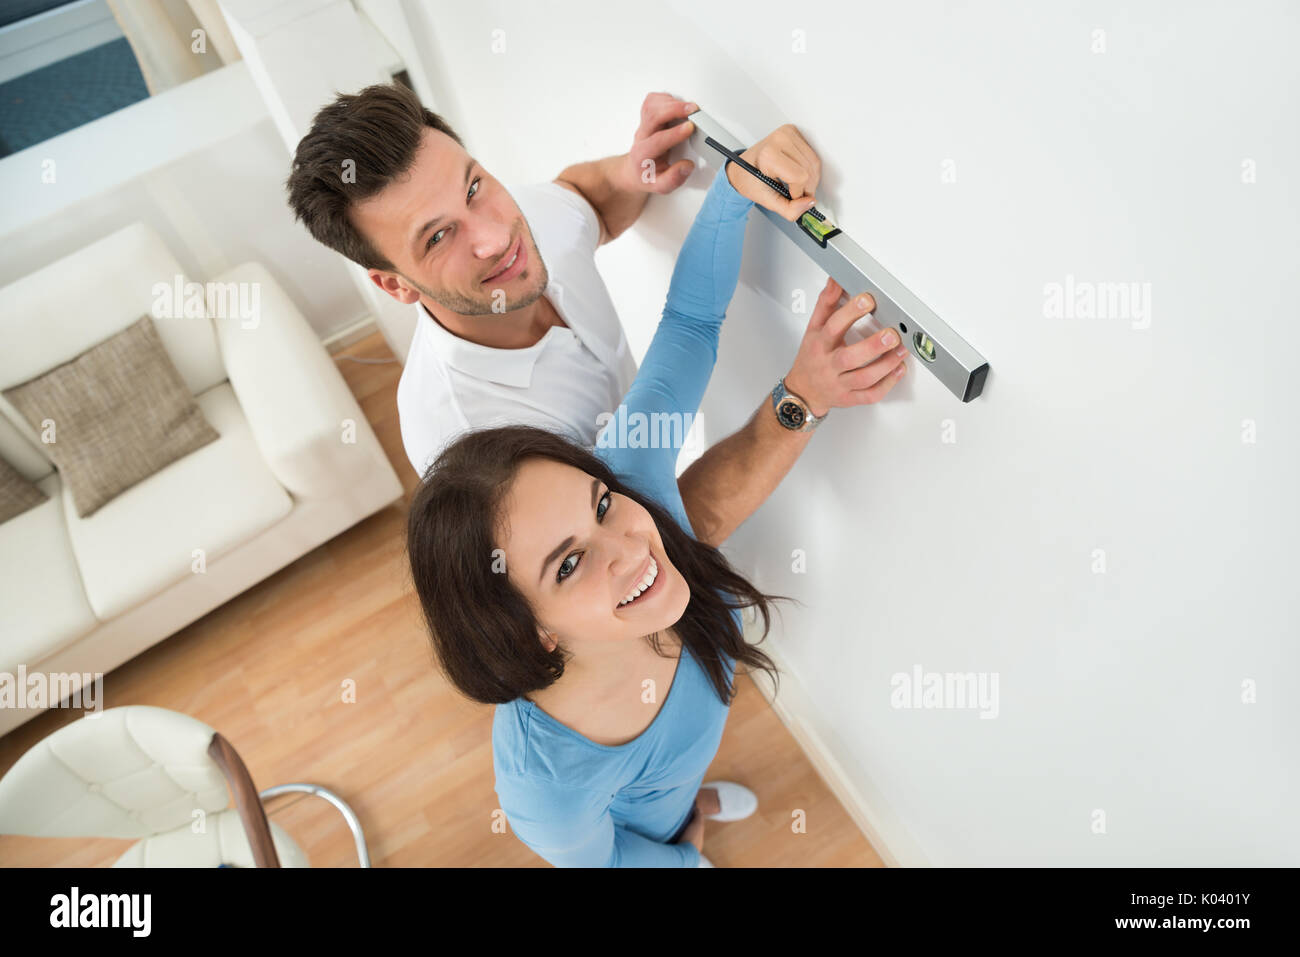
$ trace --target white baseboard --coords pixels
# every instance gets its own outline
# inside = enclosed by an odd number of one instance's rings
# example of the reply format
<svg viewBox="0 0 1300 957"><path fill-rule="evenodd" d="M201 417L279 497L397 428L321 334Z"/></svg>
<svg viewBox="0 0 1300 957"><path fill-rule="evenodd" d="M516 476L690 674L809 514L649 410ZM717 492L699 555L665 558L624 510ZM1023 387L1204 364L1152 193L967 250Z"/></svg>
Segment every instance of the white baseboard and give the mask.
<svg viewBox="0 0 1300 957"><path fill-rule="evenodd" d="M368 313L360 319L331 334L323 339L322 343L331 354L335 353L380 330L374 316Z"/></svg>
<svg viewBox="0 0 1300 957"><path fill-rule="evenodd" d="M749 671L750 677L845 809L886 864L891 867L930 867L924 854L866 774L860 772L851 777L843 769L825 738L833 738L833 734L821 735L816 728L819 712L812 695L788 666L775 641L776 627L759 646L773 661L780 672L780 695L775 695L775 686L767 673L760 670ZM748 610L743 614L747 640L755 644L761 635L761 622L755 625Z"/></svg>

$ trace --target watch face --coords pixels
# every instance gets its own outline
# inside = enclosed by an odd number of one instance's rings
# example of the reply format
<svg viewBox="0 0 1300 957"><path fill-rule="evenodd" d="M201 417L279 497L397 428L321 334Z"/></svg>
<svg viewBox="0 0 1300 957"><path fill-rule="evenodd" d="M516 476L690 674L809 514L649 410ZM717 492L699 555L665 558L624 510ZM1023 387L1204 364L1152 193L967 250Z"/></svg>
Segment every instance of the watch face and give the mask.
<svg viewBox="0 0 1300 957"><path fill-rule="evenodd" d="M804 410L795 402L788 399L781 401L777 410L778 417L785 427L798 430L804 423L805 419Z"/></svg>

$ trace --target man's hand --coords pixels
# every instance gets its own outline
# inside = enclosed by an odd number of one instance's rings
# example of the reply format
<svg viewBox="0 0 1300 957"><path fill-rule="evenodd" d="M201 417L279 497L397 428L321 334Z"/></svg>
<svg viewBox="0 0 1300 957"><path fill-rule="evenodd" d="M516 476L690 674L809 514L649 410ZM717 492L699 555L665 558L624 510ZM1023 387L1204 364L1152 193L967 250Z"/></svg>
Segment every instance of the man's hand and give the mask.
<svg viewBox="0 0 1300 957"><path fill-rule="evenodd" d="M771 494L812 438L812 432L798 432L784 428L774 415L770 395L765 394L745 427L711 446L677 480L684 509L698 541L719 547ZM896 384L904 367L898 333L891 328L847 346L844 335L856 321L877 307L869 293L861 305L856 298L838 309L842 288L829 279L818 301L790 373L784 377L787 388L808 402L813 414L823 416L833 407L876 403ZM884 338L893 335L893 345L885 345Z"/></svg>
<svg viewBox="0 0 1300 957"><path fill-rule="evenodd" d="M694 130L694 124L682 121L685 116L698 110L697 104L680 100L666 93L651 93L646 97L641 110L641 123L636 132L632 149L626 154L575 164L562 171L554 182L584 198L594 210L600 227L599 244L604 244L630 228L642 212L651 193L667 194L678 188L694 170L694 163L685 159L669 166L666 156L671 148L686 140Z"/></svg>
<svg viewBox="0 0 1300 957"><path fill-rule="evenodd" d="M786 387L808 403L814 415L823 416L832 408L876 403L902 378L907 348L899 342L898 332L890 327L850 345L844 343L844 334L856 321L876 308L874 298L867 292L836 309L844 289L829 278L819 298L790 372L785 378Z"/></svg>
<svg viewBox="0 0 1300 957"><path fill-rule="evenodd" d="M685 116L698 110L698 104L681 100L667 93L655 92L647 95L641 109L641 122L635 134L633 146L626 156L622 172L623 188L636 192L667 194L680 187L695 169L693 161L683 159L670 166L666 158L670 149L685 141L694 130L694 124L682 121Z"/></svg>
<svg viewBox="0 0 1300 957"><path fill-rule="evenodd" d="M785 182L791 198L787 200L752 174L732 162L726 164L728 179L737 192L761 206L773 210L789 221L796 221L814 202L815 190L820 178L821 166L819 158L793 125L785 124L739 155L766 176Z"/></svg>

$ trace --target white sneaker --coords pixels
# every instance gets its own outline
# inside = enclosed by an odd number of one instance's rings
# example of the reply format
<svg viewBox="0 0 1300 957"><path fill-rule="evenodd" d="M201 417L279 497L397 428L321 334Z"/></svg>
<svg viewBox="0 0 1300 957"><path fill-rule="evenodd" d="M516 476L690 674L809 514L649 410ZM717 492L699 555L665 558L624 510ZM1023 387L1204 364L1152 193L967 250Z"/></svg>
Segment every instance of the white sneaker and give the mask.
<svg viewBox="0 0 1300 957"><path fill-rule="evenodd" d="M702 853L700 856L700 861L697 867L708 867L712 868L714 866Z"/></svg>
<svg viewBox="0 0 1300 957"><path fill-rule="evenodd" d="M719 799L720 809L718 813L705 815L706 819L726 822L744 819L753 814L758 805L758 799L754 792L738 783L726 781L703 782L700 789L709 788L715 789Z"/></svg>

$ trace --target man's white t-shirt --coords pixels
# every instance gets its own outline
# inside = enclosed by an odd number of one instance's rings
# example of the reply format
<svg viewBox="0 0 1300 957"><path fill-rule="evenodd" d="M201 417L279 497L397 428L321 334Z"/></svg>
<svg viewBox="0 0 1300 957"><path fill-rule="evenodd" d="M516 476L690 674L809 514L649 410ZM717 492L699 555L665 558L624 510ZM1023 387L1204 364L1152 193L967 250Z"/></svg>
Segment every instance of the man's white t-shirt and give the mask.
<svg viewBox="0 0 1300 957"><path fill-rule="evenodd" d="M595 445L602 413L614 413L636 375L637 367L605 284L595 266L594 253L599 244L600 228L595 212L584 198L553 182L508 189L526 219L550 278L544 294L569 327L552 326L535 345L521 349L499 349L465 341L439 325L420 302L415 305L417 321L407 361L398 384L397 399L401 436L409 460L420 476L448 443L464 430L511 424L535 425L567 433L590 448Z"/></svg>

